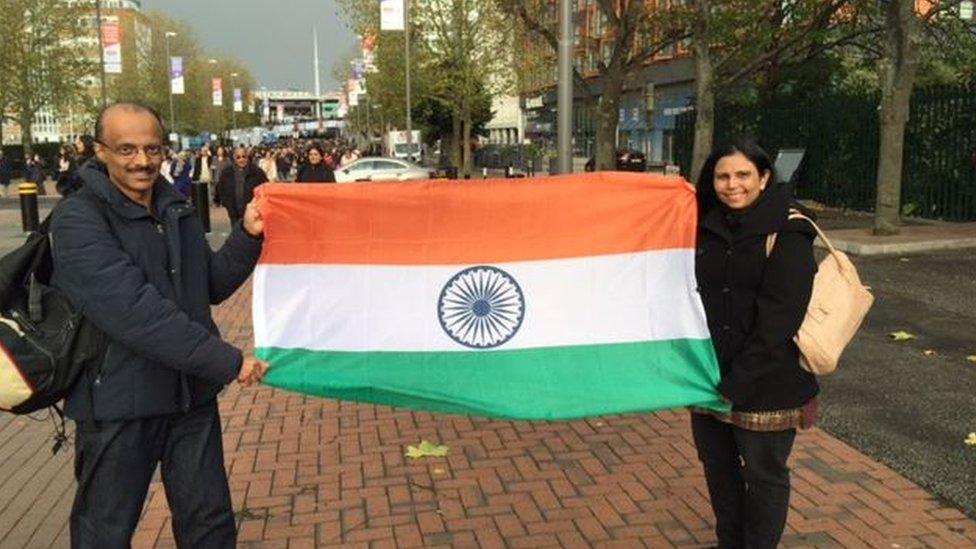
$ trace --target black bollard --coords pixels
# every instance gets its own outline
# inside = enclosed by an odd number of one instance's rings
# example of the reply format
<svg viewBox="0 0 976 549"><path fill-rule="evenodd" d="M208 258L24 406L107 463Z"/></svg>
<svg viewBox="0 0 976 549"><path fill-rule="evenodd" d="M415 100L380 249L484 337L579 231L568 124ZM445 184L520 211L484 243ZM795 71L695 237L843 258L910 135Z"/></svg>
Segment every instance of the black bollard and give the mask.
<svg viewBox="0 0 976 549"><path fill-rule="evenodd" d="M448 166L445 170L447 178L455 181L458 177L458 168L455 166Z"/></svg>
<svg viewBox="0 0 976 549"><path fill-rule="evenodd" d="M18 191L20 202L22 217L22 226L25 233L35 232L39 226L38 199L38 188L36 184L32 183L23 183L18 185Z"/></svg>
<svg viewBox="0 0 976 549"><path fill-rule="evenodd" d="M192 202L196 209L202 225L206 233L210 233L211 231L209 200L209 186L207 183L193 182L191 186L191 192Z"/></svg>

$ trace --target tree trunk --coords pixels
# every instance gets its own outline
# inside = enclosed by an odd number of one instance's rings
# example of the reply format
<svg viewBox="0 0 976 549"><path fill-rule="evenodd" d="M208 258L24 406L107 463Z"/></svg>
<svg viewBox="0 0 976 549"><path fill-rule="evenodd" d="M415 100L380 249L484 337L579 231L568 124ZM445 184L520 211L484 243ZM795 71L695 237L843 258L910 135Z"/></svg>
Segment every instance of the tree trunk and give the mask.
<svg viewBox="0 0 976 549"><path fill-rule="evenodd" d="M33 143L32 127L33 113L28 113L25 111L17 118L21 128L21 140L23 148L24 161L33 153L32 141Z"/></svg>
<svg viewBox="0 0 976 549"><path fill-rule="evenodd" d="M462 121L457 110L452 115L452 126L451 145L450 149L451 153L450 160L452 166L461 168L461 143Z"/></svg>
<svg viewBox="0 0 976 549"><path fill-rule="evenodd" d="M470 177L472 171L473 165L471 141L472 120L469 103L465 101L463 124L463 143L462 158L464 174Z"/></svg>
<svg viewBox="0 0 976 549"><path fill-rule="evenodd" d="M596 170L616 170L616 146L619 121L619 108L624 82L623 67L611 65L603 75L603 91L597 110L596 146Z"/></svg>
<svg viewBox="0 0 976 549"><path fill-rule="evenodd" d="M905 128L909 117L911 95L914 83L918 59L915 38L917 26L914 0L896 0L889 3L886 9L886 37L884 57L879 64L881 84L879 161L876 181L877 192L874 234L878 235L895 234L899 233L901 201L901 191Z"/></svg>
<svg viewBox="0 0 976 549"><path fill-rule="evenodd" d="M701 169L713 146L714 136L715 95L714 84L714 70L709 43L708 31L710 14L710 0L698 0L697 5L697 13L693 36L693 49L695 65L695 123L693 149L690 174L692 181L697 184Z"/></svg>

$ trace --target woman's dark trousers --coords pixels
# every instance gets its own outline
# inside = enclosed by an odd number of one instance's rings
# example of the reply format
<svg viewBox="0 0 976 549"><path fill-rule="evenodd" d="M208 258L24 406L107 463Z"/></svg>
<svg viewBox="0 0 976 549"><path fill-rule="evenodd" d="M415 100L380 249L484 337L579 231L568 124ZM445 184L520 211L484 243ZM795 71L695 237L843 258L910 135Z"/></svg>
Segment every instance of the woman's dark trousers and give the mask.
<svg viewBox="0 0 976 549"><path fill-rule="evenodd" d="M105 549L128 548L143 508L148 488L158 463L170 510L176 543L181 548L234 548L236 541L236 531L223 455L220 420L215 399L187 412L141 419L77 424L75 470L78 487L70 519L71 544L74 549Z"/></svg>
<svg viewBox="0 0 976 549"><path fill-rule="evenodd" d="M790 488L789 469L786 464L794 442L795 430L768 432L748 431L720 421L711 416L692 413L692 431L699 458L703 465L712 507L716 518L716 532L720 549L744 548L753 549L775 548L780 540L786 521L789 506Z"/></svg>

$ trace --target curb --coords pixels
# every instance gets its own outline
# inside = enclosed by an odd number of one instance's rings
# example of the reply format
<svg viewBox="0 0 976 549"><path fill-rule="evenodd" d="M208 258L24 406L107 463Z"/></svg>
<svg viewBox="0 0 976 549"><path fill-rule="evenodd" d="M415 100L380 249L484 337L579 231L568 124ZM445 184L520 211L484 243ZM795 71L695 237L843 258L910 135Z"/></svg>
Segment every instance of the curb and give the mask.
<svg viewBox="0 0 976 549"><path fill-rule="evenodd" d="M851 255L863 257L879 257L920 253L936 251L953 250L976 248L976 237L937 239L898 243L866 243L840 239L830 238L835 248ZM827 249L819 237L815 243L818 248Z"/></svg>

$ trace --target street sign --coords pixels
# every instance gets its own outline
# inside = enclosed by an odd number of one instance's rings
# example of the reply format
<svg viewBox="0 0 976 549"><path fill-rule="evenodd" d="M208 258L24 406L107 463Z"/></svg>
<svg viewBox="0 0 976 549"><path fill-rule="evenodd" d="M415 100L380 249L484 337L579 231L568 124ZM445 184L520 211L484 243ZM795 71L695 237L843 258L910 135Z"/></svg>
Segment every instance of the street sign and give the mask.
<svg viewBox="0 0 976 549"><path fill-rule="evenodd" d="M405 30L405 19L404 0L380 0L380 8L381 12L380 27L381 30L395 31L401 31Z"/></svg>

